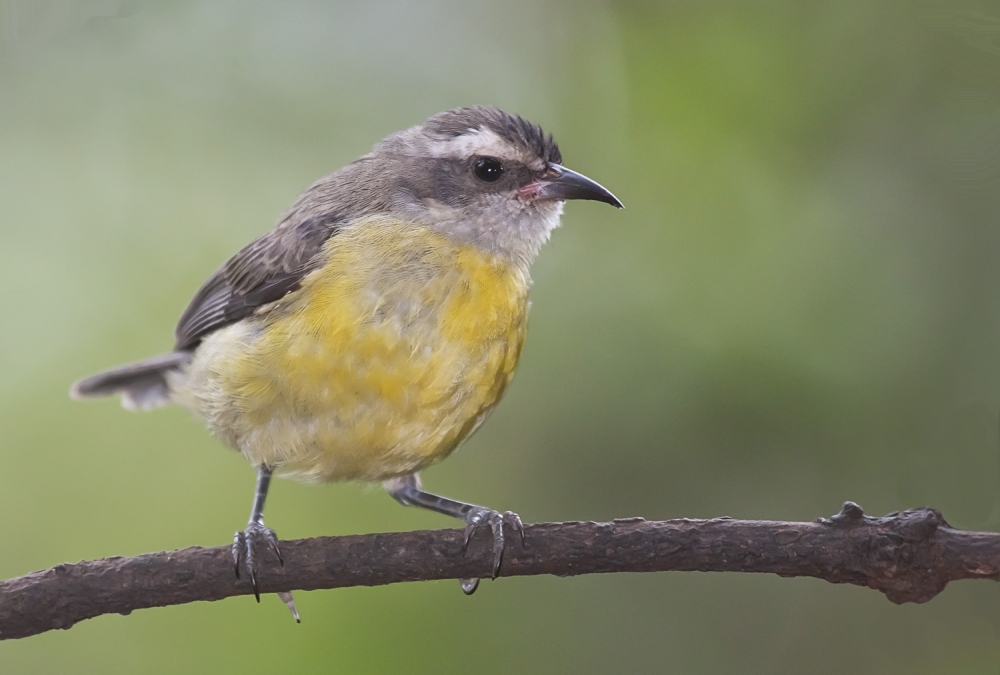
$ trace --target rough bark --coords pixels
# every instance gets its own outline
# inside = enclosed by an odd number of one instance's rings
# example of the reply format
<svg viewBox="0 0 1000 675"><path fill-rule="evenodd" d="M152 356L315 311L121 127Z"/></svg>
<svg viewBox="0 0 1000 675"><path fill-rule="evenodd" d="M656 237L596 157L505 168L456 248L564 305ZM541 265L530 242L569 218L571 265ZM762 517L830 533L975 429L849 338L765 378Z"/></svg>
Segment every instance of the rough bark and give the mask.
<svg viewBox="0 0 1000 675"><path fill-rule="evenodd" d="M786 577L805 576L879 589L894 603L927 602L953 580L975 578L1000 581L1000 533L959 531L950 527L936 509L920 508L877 518L867 517L857 505L847 501L838 515L813 522L748 521L731 519L651 521L631 517L606 523L574 522L526 525L524 545L510 532L500 576L551 574L559 576L614 572L693 571L774 573ZM82 620L110 613L126 614L138 609L220 599L252 593L248 580L235 580L229 546L179 550L61 565L0 583L0 639L21 638L57 628L67 629ZM422 531L282 541L285 566L264 555L258 578L261 592L323 589L488 575L492 563L488 529L479 529L465 552L461 530Z"/></svg>

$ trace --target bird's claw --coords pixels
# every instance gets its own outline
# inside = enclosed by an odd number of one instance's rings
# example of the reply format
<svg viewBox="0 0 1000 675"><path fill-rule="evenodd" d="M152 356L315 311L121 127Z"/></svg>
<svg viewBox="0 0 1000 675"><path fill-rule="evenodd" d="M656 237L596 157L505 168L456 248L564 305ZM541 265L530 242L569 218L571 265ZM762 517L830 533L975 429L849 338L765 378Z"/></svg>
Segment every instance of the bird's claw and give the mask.
<svg viewBox="0 0 1000 675"><path fill-rule="evenodd" d="M302 623L294 601L293 595L291 591L280 592L276 595L284 602L290 611L296 623Z"/></svg>
<svg viewBox="0 0 1000 675"><path fill-rule="evenodd" d="M521 546L523 549L525 542L525 533L523 524L518 514L511 511L506 511L504 514L504 520L509 522L511 528L519 535Z"/></svg>
<svg viewBox="0 0 1000 675"><path fill-rule="evenodd" d="M283 567L284 561L278 543L278 538L274 531L266 527L262 520L249 522L244 531L236 532L232 547L232 554L235 575L239 580L241 560L245 564L256 600L260 602L260 595L257 580L257 548L261 543L265 543L268 549L273 552Z"/></svg>
<svg viewBox="0 0 1000 675"><path fill-rule="evenodd" d="M463 550L467 549L473 535L477 528L484 523L488 523L491 529L493 537L493 563L491 571L491 578L497 578L503 557L505 547L504 524L507 523L519 536L523 547L524 541L524 529L521 519L516 513L509 511L502 514L492 509L479 508L470 512L466 519L466 523ZM463 591L468 595L473 594L478 586L478 579L461 579Z"/></svg>

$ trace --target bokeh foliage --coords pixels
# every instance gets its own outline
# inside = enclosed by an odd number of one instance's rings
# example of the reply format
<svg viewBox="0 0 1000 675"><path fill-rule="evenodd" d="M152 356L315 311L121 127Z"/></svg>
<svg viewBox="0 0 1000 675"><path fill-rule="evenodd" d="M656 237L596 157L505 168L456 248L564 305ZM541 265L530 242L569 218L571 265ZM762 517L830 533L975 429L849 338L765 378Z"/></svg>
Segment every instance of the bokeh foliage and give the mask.
<svg viewBox="0 0 1000 675"><path fill-rule="evenodd" d="M129 416L112 403L74 404L65 395L72 378L170 348L173 323L200 282L237 248L269 227L302 187L364 152L381 136L457 104L487 103L522 113L556 133L568 165L608 185L627 205L625 212L575 203L536 267L531 331L521 369L503 405L472 441L424 479L433 490L521 513L526 520L699 517L814 519L852 498L873 513L933 504L957 527L996 530L1000 525L998 427L1000 407L1000 12L987 3L931 2L735 3L597 2L431 3L29 2L0 2L0 269L3 315L0 337L0 576L7 578L64 561L225 542L246 519L253 472L178 409ZM236 599L98 618L70 630L0 645L0 671L13 673L506 672L995 674L1000 663L1000 588L984 582L955 584L926 606L893 606L876 592L804 579L679 574L500 580L468 600L453 582L298 594L304 624L295 626L276 597ZM440 517L402 509L380 491L349 485L317 488L277 482L267 520L284 537L451 526Z"/></svg>

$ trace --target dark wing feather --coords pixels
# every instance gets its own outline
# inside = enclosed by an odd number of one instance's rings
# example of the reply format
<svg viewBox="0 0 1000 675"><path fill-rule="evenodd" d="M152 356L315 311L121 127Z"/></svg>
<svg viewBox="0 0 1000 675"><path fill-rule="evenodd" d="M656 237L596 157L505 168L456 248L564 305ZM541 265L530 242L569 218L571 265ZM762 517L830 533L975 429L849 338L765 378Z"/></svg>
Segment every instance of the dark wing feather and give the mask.
<svg viewBox="0 0 1000 675"><path fill-rule="evenodd" d="M251 242L213 274L198 291L183 314L175 330L177 352L193 350L206 335L254 313L258 308L276 301L298 288L302 278L311 270L311 265L325 242L339 231L343 219L336 214L325 214L294 223L287 220L270 232Z"/></svg>

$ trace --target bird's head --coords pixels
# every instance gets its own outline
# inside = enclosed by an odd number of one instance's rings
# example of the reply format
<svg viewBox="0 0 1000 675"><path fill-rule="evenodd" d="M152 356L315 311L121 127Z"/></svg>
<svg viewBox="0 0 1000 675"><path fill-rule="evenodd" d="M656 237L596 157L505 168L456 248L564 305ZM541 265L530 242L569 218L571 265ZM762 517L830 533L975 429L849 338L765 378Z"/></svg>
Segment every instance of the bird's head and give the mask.
<svg viewBox="0 0 1000 675"><path fill-rule="evenodd" d="M566 199L596 200L621 208L622 204L612 193L594 181L561 165L562 157L556 142L538 126L495 108L472 107L452 110L433 116L422 125L393 134L376 145L371 154L362 159L368 170L378 169L391 184L391 209L403 211L409 219L419 220L454 239L476 245L529 265L558 222Z"/></svg>

